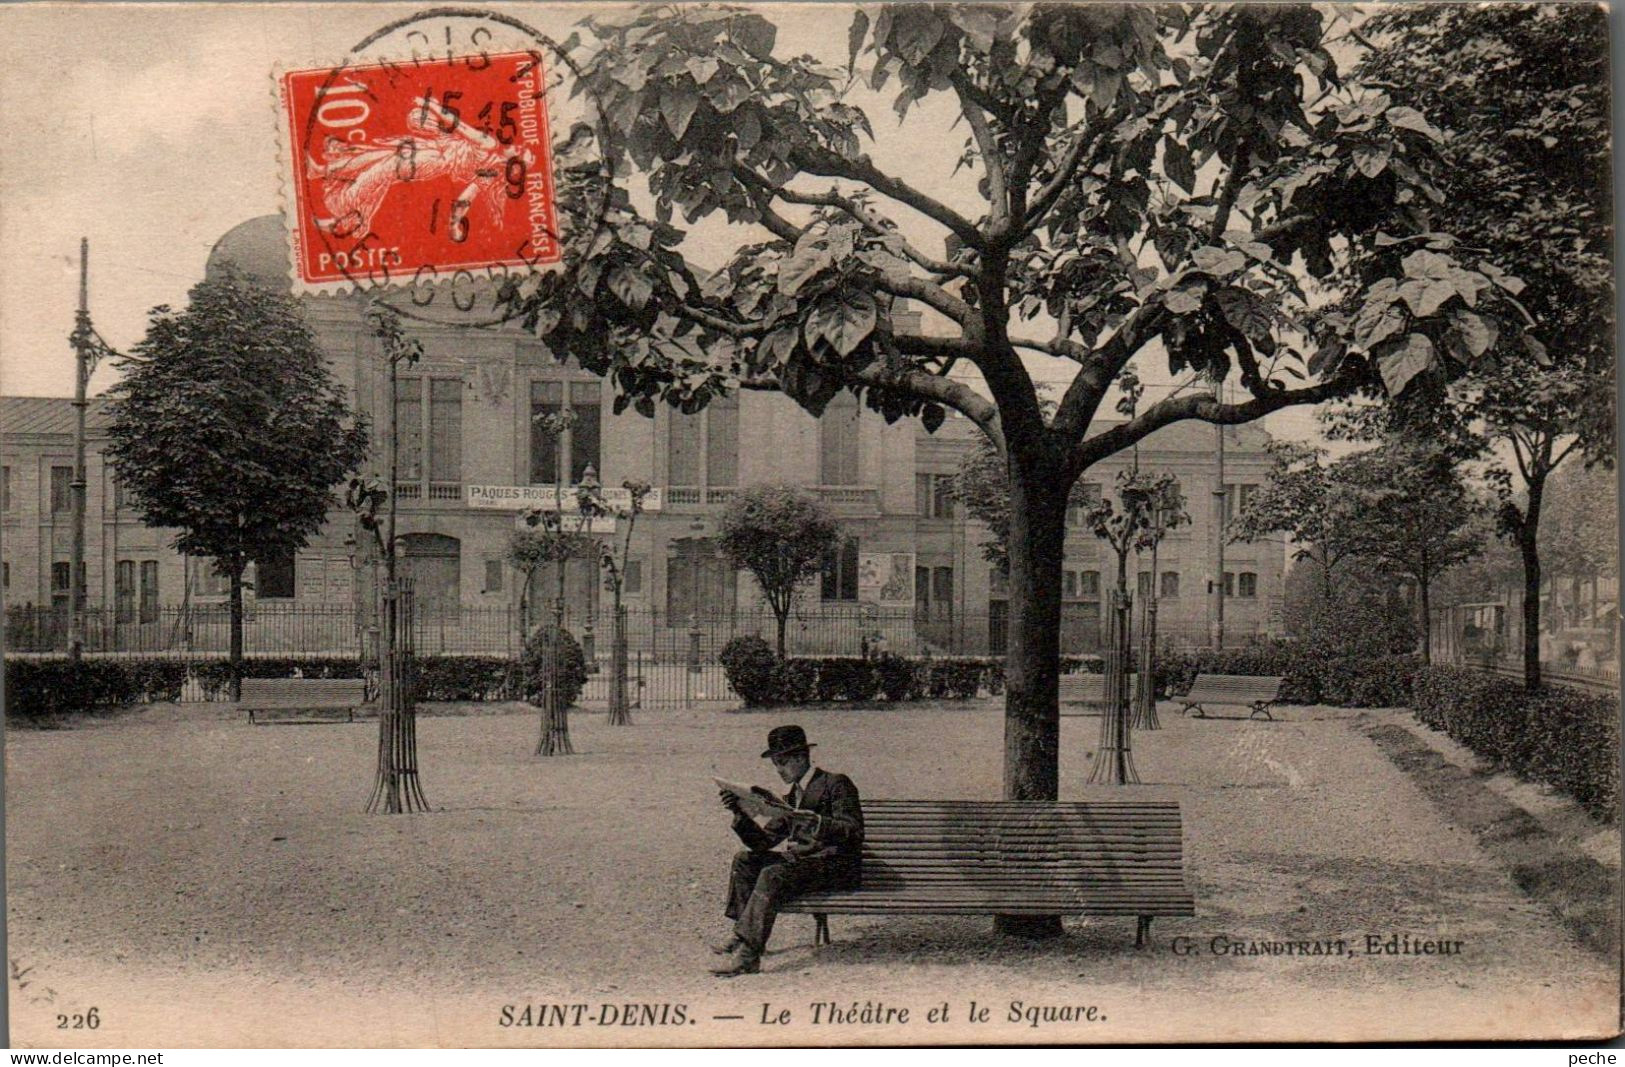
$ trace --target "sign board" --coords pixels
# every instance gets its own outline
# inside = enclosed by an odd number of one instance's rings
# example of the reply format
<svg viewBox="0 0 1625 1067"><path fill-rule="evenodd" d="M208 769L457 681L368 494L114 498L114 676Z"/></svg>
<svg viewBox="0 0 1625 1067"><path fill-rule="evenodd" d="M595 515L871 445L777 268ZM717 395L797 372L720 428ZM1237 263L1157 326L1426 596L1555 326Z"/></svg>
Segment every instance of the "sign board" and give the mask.
<svg viewBox="0 0 1625 1067"><path fill-rule="evenodd" d="M558 492L555 486L492 486L471 484L466 487L466 503L470 508L504 510L524 510L535 508L554 510L559 507L557 502ZM625 487L606 487L601 488L601 494L611 509L630 510L631 494ZM663 509L663 491L656 486L644 497L643 510L647 512L657 512ZM566 486L563 491L563 509L569 512L577 511L577 488Z"/></svg>
<svg viewBox="0 0 1625 1067"><path fill-rule="evenodd" d="M912 606L914 602L914 554L906 552L860 553L858 563L858 595L860 600L879 604L883 607Z"/></svg>

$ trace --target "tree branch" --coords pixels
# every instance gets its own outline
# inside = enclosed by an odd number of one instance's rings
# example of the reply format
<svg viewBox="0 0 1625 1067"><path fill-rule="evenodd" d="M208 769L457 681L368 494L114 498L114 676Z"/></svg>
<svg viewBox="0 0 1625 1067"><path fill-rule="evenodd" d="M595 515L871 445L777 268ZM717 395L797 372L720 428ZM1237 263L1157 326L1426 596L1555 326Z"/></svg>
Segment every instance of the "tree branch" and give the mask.
<svg viewBox="0 0 1625 1067"><path fill-rule="evenodd" d="M1347 395L1359 384L1353 374L1340 376L1312 386L1285 391L1238 404L1223 404L1210 394L1195 394L1164 399L1136 418L1078 443L1072 450L1074 469L1080 471L1104 458L1128 448L1157 430L1178 421L1194 419L1220 425L1233 425L1252 421L1277 410L1294 405L1317 403Z"/></svg>
<svg viewBox="0 0 1625 1067"><path fill-rule="evenodd" d="M980 251L987 247L985 237L974 223L943 203L915 189L908 184L881 171L865 156L849 159L819 146L799 145L792 149L791 163L810 174L853 180L867 185L879 193L910 207L954 232L969 246Z"/></svg>
<svg viewBox="0 0 1625 1067"><path fill-rule="evenodd" d="M961 383L914 368L888 367L881 361L854 371L848 370L844 376L849 382L895 390L954 409L969 418L999 447L1003 447L1002 428L998 410L993 403ZM739 388L754 391L782 392L782 386L778 379L770 377L740 378ZM911 349L916 343L952 344L952 340L917 337L899 338L899 348L908 339Z"/></svg>
<svg viewBox="0 0 1625 1067"><path fill-rule="evenodd" d="M1155 333L1161 305L1142 305L1131 313L1104 344L1081 360L1083 369L1068 387L1053 421L1054 429L1069 437L1078 438L1085 432L1108 389L1122 369Z"/></svg>
<svg viewBox="0 0 1625 1067"><path fill-rule="evenodd" d="M950 82L955 88L961 110L971 130L981 156L988 184L988 195L993 236L995 240L1002 239L1010 230L1011 213L1004 162L997 140L989 127L982 107L967 95L965 85L968 80L963 70L957 70L950 74Z"/></svg>
<svg viewBox="0 0 1625 1067"><path fill-rule="evenodd" d="M908 259L928 272L943 276L971 277L972 273L966 266L930 257L915 248L895 229L888 229L857 201L841 195L834 189L824 193L804 193L780 186L774 186L763 177L741 164L735 163L734 171L743 182L760 190L767 196L791 203L808 206L824 206L837 208L861 224L870 232L900 249Z"/></svg>
<svg viewBox="0 0 1625 1067"><path fill-rule="evenodd" d="M1041 189L1025 212L1024 231L1030 233L1038 228L1075 176L1087 153L1091 165L1098 161L1093 150L1106 143L1105 134L1120 122L1125 112L1126 105L1121 104L1105 116L1091 129L1080 129L1076 140L1057 166L1056 171Z"/></svg>

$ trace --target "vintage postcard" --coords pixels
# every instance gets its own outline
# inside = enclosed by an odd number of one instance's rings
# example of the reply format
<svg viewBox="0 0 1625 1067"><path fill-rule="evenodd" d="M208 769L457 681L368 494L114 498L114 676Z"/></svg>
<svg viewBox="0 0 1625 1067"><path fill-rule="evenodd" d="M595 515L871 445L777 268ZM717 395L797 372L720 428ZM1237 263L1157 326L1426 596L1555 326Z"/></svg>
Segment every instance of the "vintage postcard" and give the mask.
<svg viewBox="0 0 1625 1067"><path fill-rule="evenodd" d="M20 1047L869 1045L1604 1040L1620 1033L1619 636L1610 62L1606 10L1592 5L828 4L27 4L6 7L0 199L0 555L3 559L6 945L10 1039Z"/></svg>

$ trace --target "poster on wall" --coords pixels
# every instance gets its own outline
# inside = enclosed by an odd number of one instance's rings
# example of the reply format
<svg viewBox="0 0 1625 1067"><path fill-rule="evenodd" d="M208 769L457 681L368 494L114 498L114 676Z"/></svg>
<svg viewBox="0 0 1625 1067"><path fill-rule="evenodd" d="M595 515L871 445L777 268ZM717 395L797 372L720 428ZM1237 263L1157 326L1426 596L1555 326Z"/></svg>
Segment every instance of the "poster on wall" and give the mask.
<svg viewBox="0 0 1625 1067"><path fill-rule="evenodd" d="M859 601L878 604L883 607L910 607L914 600L913 578L914 574L914 554L905 552L859 554Z"/></svg>

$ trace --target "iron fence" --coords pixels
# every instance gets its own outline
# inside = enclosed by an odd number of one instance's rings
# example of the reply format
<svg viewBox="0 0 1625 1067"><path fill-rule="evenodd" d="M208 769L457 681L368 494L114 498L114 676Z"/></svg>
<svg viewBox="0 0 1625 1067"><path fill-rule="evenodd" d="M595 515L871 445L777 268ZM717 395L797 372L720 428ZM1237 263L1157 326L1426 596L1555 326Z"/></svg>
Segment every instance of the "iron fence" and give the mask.
<svg viewBox="0 0 1625 1067"><path fill-rule="evenodd" d="M987 611L963 612L820 603L793 609L785 627L786 653L795 656L853 656L886 652L910 656L1003 655L1008 643L1008 614L997 601ZM86 610L84 650L88 653L227 655L230 647L230 607L212 603L157 607L144 613ZM263 601L244 605L242 646L246 655L360 655L374 647L366 616L351 604ZM768 610L673 612L646 606L629 606L626 612L628 649L648 664L714 662L721 649L737 636L754 635L775 644L778 619ZM522 614L516 606L477 606L424 602L416 611L411 635L418 655L517 655L524 632L556 618L553 605L535 605ZM65 607L15 606L5 610L6 650L29 653L65 652L69 647L70 615ZM1067 655L1100 653L1103 633L1095 604L1066 604L1061 621L1060 650ZM591 612L566 604L560 618L593 659L609 656L612 609L606 604ZM1158 646L1176 649L1210 646L1212 637L1206 624L1163 619L1158 626ZM1243 645L1264 636L1254 625L1230 624L1225 643Z"/></svg>

